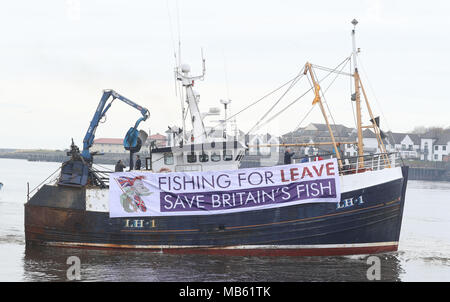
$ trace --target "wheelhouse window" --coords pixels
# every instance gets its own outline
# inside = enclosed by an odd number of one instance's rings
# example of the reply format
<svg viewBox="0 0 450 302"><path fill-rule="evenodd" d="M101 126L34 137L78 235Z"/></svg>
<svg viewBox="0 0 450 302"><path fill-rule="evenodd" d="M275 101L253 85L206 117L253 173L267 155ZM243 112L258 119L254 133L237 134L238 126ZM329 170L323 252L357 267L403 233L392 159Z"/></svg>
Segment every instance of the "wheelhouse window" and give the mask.
<svg viewBox="0 0 450 302"><path fill-rule="evenodd" d="M216 162L220 161L221 159L221 158L220 154L218 154L214 152L211 156L211 161Z"/></svg>
<svg viewBox="0 0 450 302"><path fill-rule="evenodd" d="M199 155L199 161L202 162L207 162L209 161L209 157L208 154L204 153L203 153Z"/></svg>
<svg viewBox="0 0 450 302"><path fill-rule="evenodd" d="M231 161L233 158L232 152L228 150L224 150L223 153L223 160L227 161Z"/></svg>
<svg viewBox="0 0 450 302"><path fill-rule="evenodd" d="M192 152L192 153L187 154L187 162L189 163L193 163L197 162L197 157L196 153Z"/></svg>
<svg viewBox="0 0 450 302"><path fill-rule="evenodd" d="M173 153L169 152L171 153L164 153L164 164L168 165L172 165L174 164L174 160Z"/></svg>

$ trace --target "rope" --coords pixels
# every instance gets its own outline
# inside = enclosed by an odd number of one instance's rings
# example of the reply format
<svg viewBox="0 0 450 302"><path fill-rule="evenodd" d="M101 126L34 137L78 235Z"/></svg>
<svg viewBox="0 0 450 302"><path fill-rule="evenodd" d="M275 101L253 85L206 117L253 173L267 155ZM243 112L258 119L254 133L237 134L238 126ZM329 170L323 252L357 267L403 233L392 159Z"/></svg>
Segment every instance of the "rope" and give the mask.
<svg viewBox="0 0 450 302"><path fill-rule="evenodd" d="M297 127L296 127L294 131L295 131L295 132L299 130L300 126L306 118L311 112L315 107L316 106L312 106L311 108L300 122Z"/></svg>
<svg viewBox="0 0 450 302"><path fill-rule="evenodd" d="M32 193L37 189L43 184L51 177L55 174L60 170L62 166L59 166L61 167L57 167L59 168L51 174L43 181L33 189L29 192L27 193L30 194Z"/></svg>
<svg viewBox="0 0 450 302"><path fill-rule="evenodd" d="M350 97L350 102L352 106L352 111L354 122L355 128L357 128L357 123L355 115L355 111L353 101ZM350 95L352 95L352 81L351 77L349 83L350 83L349 87L350 85ZM350 64L349 63L350 73L351 71L352 65ZM350 60L351 62L351 57Z"/></svg>
<svg viewBox="0 0 450 302"><path fill-rule="evenodd" d="M311 88L307 90L307 91L290 103L284 108L277 113L275 114L267 120L264 124L260 125L258 129L263 126L267 124L277 117L285 111L295 103L302 98L310 91L315 87L311 87ZM346 59L339 64L338 64L334 70L338 69L342 64L346 63L349 59L350 58L346 58ZM328 73L328 74L318 81L318 83L322 82L324 80L330 75L333 73L331 72ZM328 91L328 89L334 81L333 79L333 81L327 88Z"/></svg>
<svg viewBox="0 0 450 302"><path fill-rule="evenodd" d="M352 77L353 75L350 73L342 72L342 69L341 71L337 71L334 69L329 68L314 64L311 65L311 66L317 69L324 70L322 71L327 71L339 74L348 76Z"/></svg>
<svg viewBox="0 0 450 302"><path fill-rule="evenodd" d="M325 91L321 92L322 96L322 97L325 101L324 102L329 112L329 116L330 116L333 123L333 126L336 133L337 133L337 130L335 121L327 102L325 98L325 93L328 89L334 82L337 78L340 73L341 75L341 72L337 72L335 77ZM344 64L343 65L340 71L342 71L345 67L349 61L350 57L348 57L348 61ZM313 68L312 70L313 72L316 78L317 78L317 76ZM332 72L334 71L329 71Z"/></svg>
<svg viewBox="0 0 450 302"><path fill-rule="evenodd" d="M387 125L388 130L388 134L389 134L394 144L396 143L394 138L392 134L391 128L384 114L381 106L375 94L371 84L367 75L363 64L360 58L359 58L360 59L359 61L363 71L365 78L366 78L369 85L369 89L370 89L375 99L381 113L381 114Z"/></svg>
<svg viewBox="0 0 450 302"><path fill-rule="evenodd" d="M257 122L246 134L248 134L253 131L253 129L258 127L259 123L271 112L274 108L283 98L298 82L303 75L303 74L301 71L297 76L291 83L291 84L288 88L283 94L283 95L279 97L279 98L272 106Z"/></svg>
<svg viewBox="0 0 450 302"><path fill-rule="evenodd" d="M107 167L105 167L97 163L96 163L92 165L98 166L103 169L110 170L108 171L113 171L113 170Z"/></svg>
<svg viewBox="0 0 450 302"><path fill-rule="evenodd" d="M297 130L301 127L300 126L306 118L311 112L315 107L314 105L307 113L297 126L294 131L299 131ZM328 91L328 90L337 78L337 76L336 76L324 91L323 94ZM344 62L347 60L348 60L347 64L350 61L351 57L348 57ZM346 63L345 65L344 64L341 70L345 67ZM336 69L338 68L337 66Z"/></svg>
<svg viewBox="0 0 450 302"><path fill-rule="evenodd" d="M283 84L277 88L273 90L254 102L245 107L236 113L227 118L227 119L220 122L216 125L212 127L211 128L209 132L211 133L216 128L220 125L224 124L224 123L240 114L241 113L255 105L272 94L278 91L282 88L284 87L295 80L298 76L298 75ZM203 133L202 136L204 135Z"/></svg>
<svg viewBox="0 0 450 302"><path fill-rule="evenodd" d="M284 112L285 111L291 106L306 95L307 93L313 89L314 88L311 88L309 89L299 97L294 100L294 101L289 104L284 108L267 120L264 124L260 125L258 129L265 125L269 123L274 119Z"/></svg>
<svg viewBox="0 0 450 302"><path fill-rule="evenodd" d="M171 36L173 50L174 52L175 64L176 66L176 50L174 34L173 30L172 19L170 12L169 4L168 0L166 0L167 9L169 22L169 25Z"/></svg>

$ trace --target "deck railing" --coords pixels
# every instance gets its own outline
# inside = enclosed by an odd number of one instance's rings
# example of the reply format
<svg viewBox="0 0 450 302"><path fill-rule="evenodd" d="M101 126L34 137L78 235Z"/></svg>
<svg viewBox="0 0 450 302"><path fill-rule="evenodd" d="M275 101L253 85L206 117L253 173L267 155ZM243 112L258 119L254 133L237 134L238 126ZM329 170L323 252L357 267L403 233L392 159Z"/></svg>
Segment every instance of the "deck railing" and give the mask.
<svg viewBox="0 0 450 302"><path fill-rule="evenodd" d="M57 167L59 168L51 174L44 180L31 190L30 191L30 186L28 181L27 184L27 203L33 195L41 188L46 184L55 184L59 178L59 173L61 169L61 167Z"/></svg>
<svg viewBox="0 0 450 302"><path fill-rule="evenodd" d="M372 171L381 170L387 168L397 167L403 165L403 161L400 152L392 152L390 153L379 153L371 154L360 156L345 156L341 158L342 164L342 168L340 168L340 174L353 174L368 171ZM318 160L319 156L308 156L309 157L296 158L293 163L298 163L311 161ZM335 158L335 154L327 154L323 155L319 155L322 159L326 159ZM362 158L362 164L360 163Z"/></svg>

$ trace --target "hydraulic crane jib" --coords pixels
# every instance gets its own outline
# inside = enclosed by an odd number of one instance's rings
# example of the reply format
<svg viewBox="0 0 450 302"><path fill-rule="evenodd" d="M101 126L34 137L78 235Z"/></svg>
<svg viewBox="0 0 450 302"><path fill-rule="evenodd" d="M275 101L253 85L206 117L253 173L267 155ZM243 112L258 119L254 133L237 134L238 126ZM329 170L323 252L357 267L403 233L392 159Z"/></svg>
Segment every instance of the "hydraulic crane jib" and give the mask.
<svg viewBox="0 0 450 302"><path fill-rule="evenodd" d="M138 152L147 139L147 132L140 130L139 132L137 129L140 123L148 118L150 114L148 110L125 97L112 90L104 90L102 96L83 140L83 149L81 153L76 145L72 141L71 150L67 155L71 155L71 159L62 164L61 173L58 183L60 185L80 187L87 184L98 185L104 188L105 184L91 169L93 157L98 152L90 152L90 149L93 144L97 127L101 119L103 118L115 99L118 99L140 111L142 115L136 122L134 126L129 129L123 141L124 148L130 151L130 167L132 167L132 157L133 153ZM107 105L107 102L112 96L112 100Z"/></svg>

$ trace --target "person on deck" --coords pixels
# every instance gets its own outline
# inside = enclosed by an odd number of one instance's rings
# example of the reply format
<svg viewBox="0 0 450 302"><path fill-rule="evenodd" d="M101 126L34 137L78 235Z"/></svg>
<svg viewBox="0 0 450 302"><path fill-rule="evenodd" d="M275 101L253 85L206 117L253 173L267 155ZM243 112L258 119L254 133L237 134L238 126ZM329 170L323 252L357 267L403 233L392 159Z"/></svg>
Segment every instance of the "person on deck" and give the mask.
<svg viewBox="0 0 450 302"><path fill-rule="evenodd" d="M116 163L115 168L115 172L123 172L124 168L125 168L127 167L123 164L122 160L120 160Z"/></svg>
<svg viewBox="0 0 450 302"><path fill-rule="evenodd" d="M287 148L284 154L284 164L291 164L292 162L292 157L293 157L295 153L290 151L290 148Z"/></svg>
<svg viewBox="0 0 450 302"><path fill-rule="evenodd" d="M135 170L140 170L141 168L141 162L139 154L138 156L137 154L135 166Z"/></svg>

